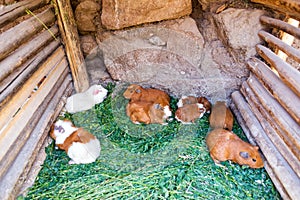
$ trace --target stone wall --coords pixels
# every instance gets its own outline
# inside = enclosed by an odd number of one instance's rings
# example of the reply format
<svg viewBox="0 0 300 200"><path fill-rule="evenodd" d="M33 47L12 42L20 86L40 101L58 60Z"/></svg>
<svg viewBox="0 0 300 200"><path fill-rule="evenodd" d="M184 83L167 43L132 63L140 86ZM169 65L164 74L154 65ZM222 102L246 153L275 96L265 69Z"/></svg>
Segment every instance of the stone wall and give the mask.
<svg viewBox="0 0 300 200"><path fill-rule="evenodd" d="M256 33L263 28L259 21L260 16L266 14L265 10L249 8L230 8L226 1L199 1L180 1L176 0L168 1L155 1L151 4L143 1L111 1L105 0L101 2L89 0L76 2L75 15L79 31L82 35L81 39L83 52L86 57L87 65L92 82L99 82L110 79L124 83L136 82L145 86L159 88L169 92L174 97L191 94L206 96L212 101L228 99L231 92L238 89L243 81L248 77L249 73L244 61L255 54L255 45L261 42ZM218 9L217 13L211 10L217 6L221 6L223 10Z"/></svg>

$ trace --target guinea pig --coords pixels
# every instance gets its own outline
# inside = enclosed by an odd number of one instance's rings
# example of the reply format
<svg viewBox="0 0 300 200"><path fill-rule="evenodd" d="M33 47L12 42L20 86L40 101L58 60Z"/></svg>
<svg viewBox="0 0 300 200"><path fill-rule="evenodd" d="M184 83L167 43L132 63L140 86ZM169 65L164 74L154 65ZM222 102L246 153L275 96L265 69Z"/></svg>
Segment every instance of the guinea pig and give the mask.
<svg viewBox="0 0 300 200"><path fill-rule="evenodd" d="M177 103L177 107L179 108L182 107L187 104L194 104L198 103L198 98L194 96L182 96Z"/></svg>
<svg viewBox="0 0 300 200"><path fill-rule="evenodd" d="M180 107L182 107L187 104L193 104L198 103L203 104L204 107L207 113L210 113L211 107L211 103L206 99L208 98L203 97L187 96L182 96L178 102L177 105L178 109Z"/></svg>
<svg viewBox="0 0 300 200"><path fill-rule="evenodd" d="M241 140L238 136L231 132L227 130L221 128L217 128L208 133L206 139L206 143L210 153L210 155L213 160L217 165L223 161L230 160L241 165L247 165L252 168L260 168L264 166L263 161L259 152L259 148Z"/></svg>
<svg viewBox="0 0 300 200"><path fill-rule="evenodd" d="M209 119L210 127L213 129L218 128L222 128L231 131L233 127L233 121L234 121L232 112L230 110L226 105L226 102L222 101L218 101L213 105Z"/></svg>
<svg viewBox="0 0 300 200"><path fill-rule="evenodd" d="M67 120L58 120L51 126L50 135L55 141L56 146L60 149L65 150L67 154L71 159L68 164L82 164L91 163L95 161L99 157L101 148L100 147L100 142L95 136L84 129L79 127L74 126L71 121Z"/></svg>
<svg viewBox="0 0 300 200"><path fill-rule="evenodd" d="M171 111L168 106L162 107L158 104L152 102L140 101L131 101L127 104L126 108L126 112L127 116L129 116L132 122L136 124L141 123L149 124L152 123L166 124L165 121L172 115Z"/></svg>
<svg viewBox="0 0 300 200"><path fill-rule="evenodd" d="M182 107L180 107L176 110L175 115L175 117L176 119L184 124L189 124L193 123L196 119L200 118L204 115L205 111L205 109L203 106L203 104L196 103L194 104L186 104Z"/></svg>
<svg viewBox="0 0 300 200"><path fill-rule="evenodd" d="M157 103L161 105L162 107L169 106L170 104L170 99L169 95L165 92L157 89L149 88L144 88L138 85L134 84L132 84L127 88L123 94L123 95L126 99L130 99L132 101L143 101Z"/></svg>
<svg viewBox="0 0 300 200"><path fill-rule="evenodd" d="M197 97L198 103L203 104L204 107L207 113L210 113L211 109L211 104L206 97L198 97L198 99Z"/></svg>
<svg viewBox="0 0 300 200"><path fill-rule="evenodd" d="M84 92L75 94L66 99L68 100L67 101L65 107L68 113L74 113L90 109L96 104L98 104L102 102L106 97L108 92L105 88L100 85L94 85Z"/></svg>

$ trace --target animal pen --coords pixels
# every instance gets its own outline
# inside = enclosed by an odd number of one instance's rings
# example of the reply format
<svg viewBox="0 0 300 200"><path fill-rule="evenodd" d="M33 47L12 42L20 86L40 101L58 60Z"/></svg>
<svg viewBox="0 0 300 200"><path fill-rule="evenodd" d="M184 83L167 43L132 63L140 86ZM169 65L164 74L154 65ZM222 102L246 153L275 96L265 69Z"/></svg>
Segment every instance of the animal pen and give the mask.
<svg viewBox="0 0 300 200"><path fill-rule="evenodd" d="M39 155L45 148L50 127L62 111L68 96L74 92L82 92L88 89L90 85L87 69L80 45L78 33L71 6L70 1L66 0L58 0L49 2L48 0L25 0L6 6L0 7L0 142L0 199L15 199L30 176ZM300 76L299 68L300 62L300 50L288 45L274 34L281 31L300 39L300 29L289 24L283 20L268 16L262 16L259 21L268 27L270 31L261 30L257 33L264 43L256 46L257 56L249 59L245 64L250 71L249 77L241 85L239 90L233 92L230 96L230 107L234 114L236 119L250 142L259 146L265 160L265 168L273 183L283 199L298 199L300 195ZM276 13L300 20L300 3L296 0L251 0L271 9ZM282 51L290 58L294 60L293 65L278 56L278 51Z"/></svg>

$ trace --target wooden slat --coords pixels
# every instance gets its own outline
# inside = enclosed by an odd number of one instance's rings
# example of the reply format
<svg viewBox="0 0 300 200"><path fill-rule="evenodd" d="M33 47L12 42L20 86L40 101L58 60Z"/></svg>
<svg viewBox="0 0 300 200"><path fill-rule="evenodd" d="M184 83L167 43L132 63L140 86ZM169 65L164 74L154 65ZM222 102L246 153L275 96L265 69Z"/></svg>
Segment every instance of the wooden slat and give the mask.
<svg viewBox="0 0 300 200"><path fill-rule="evenodd" d="M59 114L65 103L64 98L70 95L73 89L71 83L71 77L62 75L58 83L63 82L62 84L56 84L57 90L53 89L54 93L54 96L49 104L38 122L35 126L28 140L12 164L10 168L1 180L0 183L0 199L16 199L17 196L24 180L27 176L33 163L35 160L38 153L42 146L45 139L48 135L49 130L52 123L56 118Z"/></svg>
<svg viewBox="0 0 300 200"><path fill-rule="evenodd" d="M33 10L36 8L44 6L47 2L48 4L48 0L30 0L28 1L22 1L3 7L0 11L0 27L14 20L18 17L26 14L25 10L28 9L32 11Z"/></svg>
<svg viewBox="0 0 300 200"><path fill-rule="evenodd" d="M260 103L253 92L245 81L242 86L241 91L244 96L248 98L248 103L256 117L259 121L265 132L272 142L280 152L283 157L291 167L296 174L300 177L300 163L298 158L299 156L299 149L295 148L297 156L294 153L289 147L293 148L291 141L287 137L283 138L279 137L284 135L279 127L277 127L276 123L273 123L272 120L273 119Z"/></svg>
<svg viewBox="0 0 300 200"><path fill-rule="evenodd" d="M234 115L242 129L244 134L245 134L250 144L257 146L257 144L253 136L252 136L250 131L246 124L246 123L243 118L242 116L236 107L234 103L231 103L230 106L231 110L233 111Z"/></svg>
<svg viewBox="0 0 300 200"><path fill-rule="evenodd" d="M32 91L34 88L43 77L48 74L51 69L64 57L64 49L60 48L54 52L48 59L31 77L27 82L23 84L22 88L19 89L7 104L1 108L0 119L0 139L1 137L1 130L5 125L5 124L9 122L13 116L19 109L24 103L27 98L31 95Z"/></svg>
<svg viewBox="0 0 300 200"><path fill-rule="evenodd" d="M275 68L278 73L285 84L288 85L300 98L300 73L298 70L287 63L280 58L268 48L261 45L256 45L256 49L260 56L264 58L271 66Z"/></svg>
<svg viewBox="0 0 300 200"><path fill-rule="evenodd" d="M81 51L80 42L76 24L73 14L73 11L69 0L55 0L57 9L59 11L57 16L58 18L58 23L64 44L65 44L66 50L67 55L71 70L74 83L75 90L78 92L83 92L89 88L89 79L83 55Z"/></svg>
<svg viewBox="0 0 300 200"><path fill-rule="evenodd" d="M300 1L298 0L250 0L253 2L263 4L263 5L276 10L282 12L299 20L300 20Z"/></svg>
<svg viewBox="0 0 300 200"><path fill-rule="evenodd" d="M296 49L289 45L284 42L271 34L265 31L259 31L258 35L265 41L269 44L276 46L278 49L282 51L290 57L296 61L300 63L300 50L298 49Z"/></svg>
<svg viewBox="0 0 300 200"><path fill-rule="evenodd" d="M269 138L267 136L264 130L246 102L240 92L237 91L232 93L231 97L238 110L239 110L252 134L263 153L269 164L272 169L277 177L276 177L280 182L290 199L297 199L300 195L300 180L299 178L292 169L286 162L285 160Z"/></svg>
<svg viewBox="0 0 300 200"><path fill-rule="evenodd" d="M230 106L238 122L241 126L250 143L254 145L258 145L257 144L252 134L239 110L237 108L235 104L231 102ZM263 155L262 155L264 159L264 167L271 178L273 183L283 199L287 200L290 199L287 193L287 192L283 186L283 185L275 175L273 170L269 164L265 159ZM254 122L248 122L248 124L254 124ZM250 112L252 112L251 109Z"/></svg>
<svg viewBox="0 0 300 200"><path fill-rule="evenodd" d="M1 60L11 53L11 52L17 48L24 42L28 39L32 37L44 27L41 21L46 25L48 25L54 22L55 18L54 14L51 9L47 9L41 13L37 14L36 17L32 17L29 19L4 32L0 35L1 40L0 41L0 60Z"/></svg>
<svg viewBox="0 0 300 200"><path fill-rule="evenodd" d="M297 38L300 39L300 29L289 24L280 20L265 16L261 16L260 19L261 22L265 24L269 25L273 27L281 30L291 35L292 35Z"/></svg>
<svg viewBox="0 0 300 200"><path fill-rule="evenodd" d="M9 74L13 72L31 57L39 50L46 45L51 41L54 40L52 34L57 35L58 33L58 29L56 25L55 25L49 29L42 32L32 39L31 41L17 49L15 52L0 62L1 71L0 72L0 82L2 82L4 78L5 78L10 75Z"/></svg>
<svg viewBox="0 0 300 200"><path fill-rule="evenodd" d="M269 115L272 116L272 122L278 125L284 132L285 133L281 135L282 139L287 137L292 141L292 145L290 145L291 150L292 149L294 148L298 149L297 154L299 161L300 159L300 136L299 134L300 126L278 102L270 94L261 84L257 79L256 77L251 75L247 80L248 84L252 91L256 96L260 103L264 108Z"/></svg>
<svg viewBox="0 0 300 200"><path fill-rule="evenodd" d="M268 66L257 58L250 58L247 63L248 68L253 72L268 89L269 91L276 99L285 109L293 118L299 125L300 123L300 100L298 96L286 85L282 82L280 78L274 74Z"/></svg>
<svg viewBox="0 0 300 200"><path fill-rule="evenodd" d="M0 109L9 101L12 96L13 93L17 91L17 89L21 87L24 83L34 72L37 68L44 60L51 55L55 49L57 49L60 43L60 38L58 38L58 41L54 40L48 45L17 69L5 79L0 82Z"/></svg>
<svg viewBox="0 0 300 200"><path fill-rule="evenodd" d="M67 68L67 63L66 59L62 59L59 63L56 63L55 67L47 76L44 83L40 87L40 92L34 93L26 104L22 108L14 117L8 125L3 131L0 136L0 176L4 176L3 175L9 167L11 163L15 158L29 136L30 132L25 130L31 130L34 126L33 119L39 120L39 116L43 113L42 106L47 106L47 105L51 99L46 98L51 92L53 88L58 81L60 76Z"/></svg>

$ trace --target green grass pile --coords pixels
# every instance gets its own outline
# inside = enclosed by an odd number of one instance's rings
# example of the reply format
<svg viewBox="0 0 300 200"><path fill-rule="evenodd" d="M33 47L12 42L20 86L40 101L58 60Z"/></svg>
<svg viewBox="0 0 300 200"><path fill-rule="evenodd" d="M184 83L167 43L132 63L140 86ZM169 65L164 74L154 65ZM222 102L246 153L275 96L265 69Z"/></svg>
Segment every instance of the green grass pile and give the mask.
<svg viewBox="0 0 300 200"><path fill-rule="evenodd" d="M101 155L94 163L82 165L68 165L69 159L64 151L56 150L53 143L46 149L47 157L33 187L29 191L26 197L19 197L23 199L281 199L279 195L264 169L253 169L228 162L223 162L224 167L216 166L211 159L205 143L205 137L209 129L208 114L191 125L184 125L174 120L165 126L159 125L136 125L130 122L125 113L126 100L122 97L123 87L108 85L110 95L104 102L87 111L65 116L73 120L76 126L82 126L98 137L101 143ZM246 139L239 126L235 123L234 130L241 138ZM172 109L176 110L176 99L172 99Z"/></svg>

